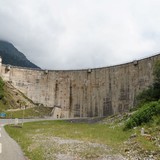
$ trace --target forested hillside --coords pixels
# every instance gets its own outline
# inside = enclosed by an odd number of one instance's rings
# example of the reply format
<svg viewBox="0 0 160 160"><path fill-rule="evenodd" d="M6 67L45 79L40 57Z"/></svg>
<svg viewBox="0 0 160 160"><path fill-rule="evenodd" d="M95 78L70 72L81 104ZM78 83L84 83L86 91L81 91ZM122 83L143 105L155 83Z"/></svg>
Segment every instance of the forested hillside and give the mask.
<svg viewBox="0 0 160 160"><path fill-rule="evenodd" d="M16 49L11 43L4 41L1 40L0 43L0 55L2 58L2 62L3 64L7 64L15 66L18 66L32 68L40 68L34 64L27 59L25 55Z"/></svg>

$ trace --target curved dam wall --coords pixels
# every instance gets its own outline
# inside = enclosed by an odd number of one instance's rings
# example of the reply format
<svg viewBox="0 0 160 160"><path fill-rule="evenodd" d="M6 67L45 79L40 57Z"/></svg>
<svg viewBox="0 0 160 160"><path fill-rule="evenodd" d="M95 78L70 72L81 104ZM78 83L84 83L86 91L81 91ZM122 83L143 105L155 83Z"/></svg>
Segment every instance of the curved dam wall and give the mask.
<svg viewBox="0 0 160 160"><path fill-rule="evenodd" d="M4 80L9 82L15 87L36 103L42 104L45 106L54 107L53 115L56 116L68 118L69 117L79 117L106 116L117 113L127 111L134 106L135 100L135 96L141 91L148 86L153 82L153 77L152 73L154 64L156 60L160 59L160 54L154 56L133 62L115 66L94 69L78 70L62 70L58 71L36 70L17 67L1 65L1 75Z"/></svg>

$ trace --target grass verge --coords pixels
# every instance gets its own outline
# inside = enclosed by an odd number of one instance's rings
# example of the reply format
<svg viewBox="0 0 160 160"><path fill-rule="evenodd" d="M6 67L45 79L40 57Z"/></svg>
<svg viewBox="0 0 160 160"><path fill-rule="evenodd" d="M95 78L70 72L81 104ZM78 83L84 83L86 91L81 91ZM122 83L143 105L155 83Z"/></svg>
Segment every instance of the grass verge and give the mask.
<svg viewBox="0 0 160 160"><path fill-rule="evenodd" d="M46 116L50 116L52 109L53 108L47 107L32 107L34 108L29 108L24 110L12 111L6 111L7 117L5 118L23 118L24 115L24 118L33 118L37 117L41 118Z"/></svg>

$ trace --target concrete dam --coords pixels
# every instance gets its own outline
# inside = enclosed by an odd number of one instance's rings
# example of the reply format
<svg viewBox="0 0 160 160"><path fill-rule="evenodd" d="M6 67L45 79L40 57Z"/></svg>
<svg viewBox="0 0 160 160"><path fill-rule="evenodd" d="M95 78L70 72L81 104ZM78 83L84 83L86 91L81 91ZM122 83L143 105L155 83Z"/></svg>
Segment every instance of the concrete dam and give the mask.
<svg viewBox="0 0 160 160"><path fill-rule="evenodd" d="M136 95L144 89L148 87L153 81L153 67L155 62L160 59L160 54L149 57L124 64L113 66L100 68L79 70L39 70L3 65L1 59L0 68L0 73L3 80L10 83L21 92L35 103L40 104L49 107L53 107L53 116L56 117L68 118L77 117L99 117L106 116L118 113L125 112L134 107Z"/></svg>

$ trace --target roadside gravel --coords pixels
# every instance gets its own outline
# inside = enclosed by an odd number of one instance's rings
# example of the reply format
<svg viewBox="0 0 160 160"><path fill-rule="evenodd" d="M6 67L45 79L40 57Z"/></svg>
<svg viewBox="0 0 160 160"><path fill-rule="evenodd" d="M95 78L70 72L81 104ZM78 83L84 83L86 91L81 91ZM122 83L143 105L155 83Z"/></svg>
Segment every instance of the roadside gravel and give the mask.
<svg viewBox="0 0 160 160"><path fill-rule="evenodd" d="M84 160L88 159L97 160L126 160L122 155L118 154L114 154L114 153L111 148L106 145L97 143L88 142L77 140L69 139L65 139L58 137L47 137L43 135L39 134L40 135L32 135L32 139L36 142L28 147L28 151L32 152L39 147L43 153L43 159L46 160Z"/></svg>

